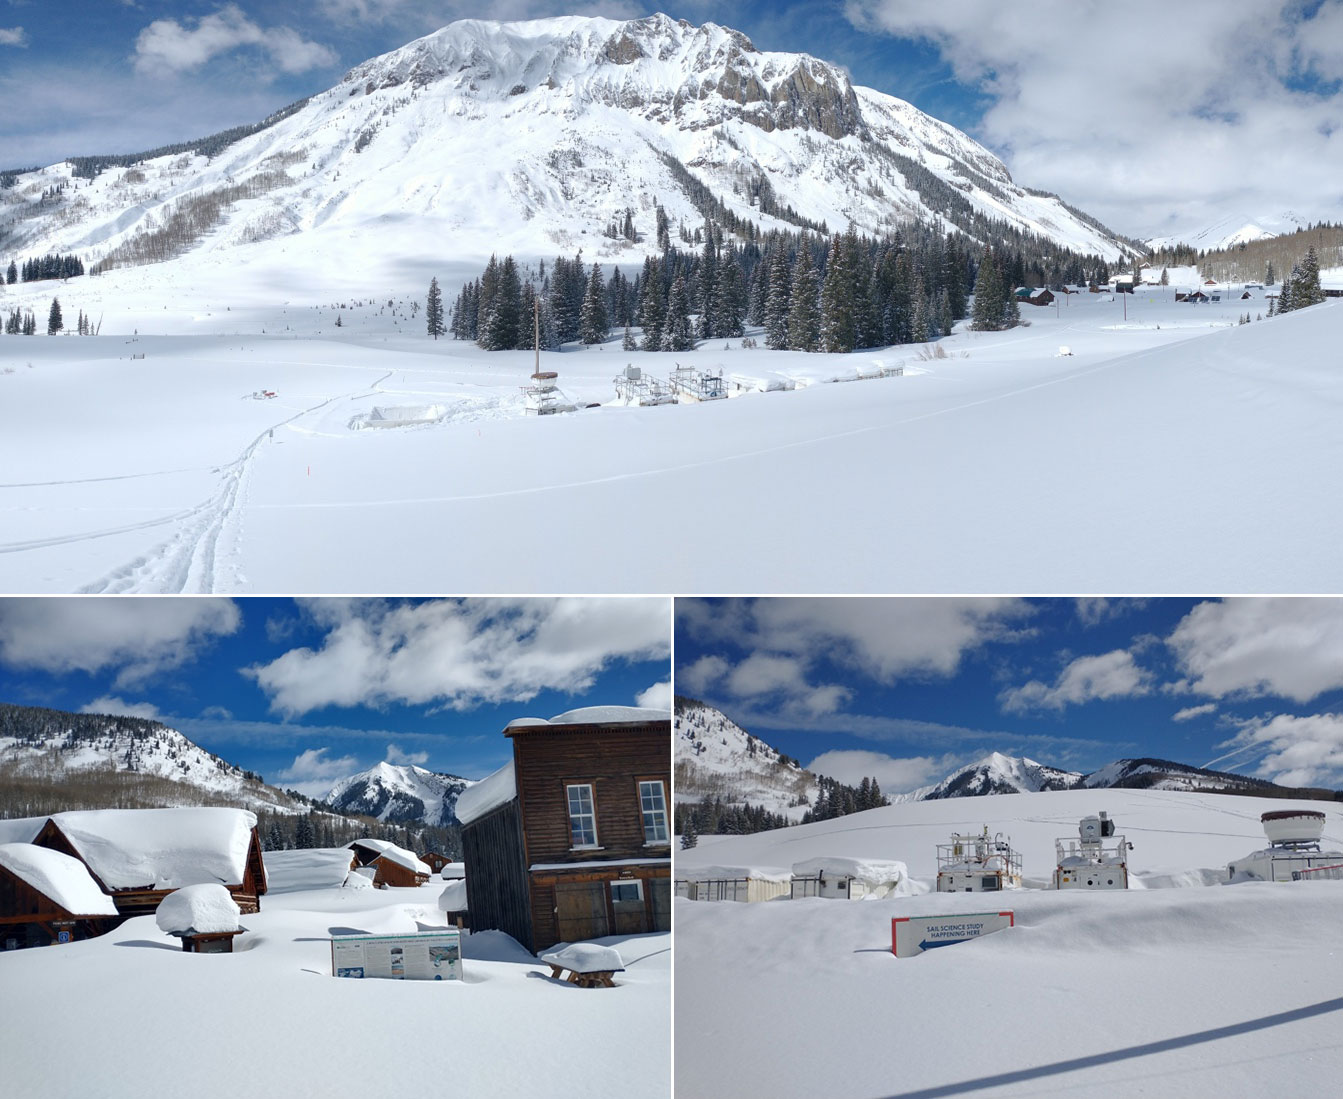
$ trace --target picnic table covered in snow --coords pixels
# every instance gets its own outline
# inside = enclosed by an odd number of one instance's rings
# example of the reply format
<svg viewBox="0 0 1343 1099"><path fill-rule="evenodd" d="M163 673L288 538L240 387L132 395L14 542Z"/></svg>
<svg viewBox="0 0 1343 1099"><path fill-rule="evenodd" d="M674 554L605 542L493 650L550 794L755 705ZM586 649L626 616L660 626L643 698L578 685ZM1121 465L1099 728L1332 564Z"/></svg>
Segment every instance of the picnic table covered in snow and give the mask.
<svg viewBox="0 0 1343 1099"><path fill-rule="evenodd" d="M540 960L550 965L552 977L559 979L566 970L570 973L566 980L582 987L614 987L613 974L624 970L623 959L615 948L593 943L576 943L541 956Z"/></svg>

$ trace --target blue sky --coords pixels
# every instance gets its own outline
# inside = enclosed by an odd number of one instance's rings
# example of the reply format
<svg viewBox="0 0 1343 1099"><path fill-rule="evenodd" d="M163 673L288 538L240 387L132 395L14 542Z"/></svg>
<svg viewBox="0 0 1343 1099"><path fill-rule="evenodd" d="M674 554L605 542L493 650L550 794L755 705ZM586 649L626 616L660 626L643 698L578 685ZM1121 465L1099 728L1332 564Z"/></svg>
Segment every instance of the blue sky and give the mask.
<svg viewBox="0 0 1343 1099"><path fill-rule="evenodd" d="M1148 756L1245 773L1293 785L1343 786L1343 599L1121 599L871 598L857 599L677 600L676 691L715 705L744 728L815 769L850 782L874 774L888 793L925 785L993 750L1068 769L1090 771L1118 758Z"/></svg>
<svg viewBox="0 0 1343 1099"><path fill-rule="evenodd" d="M667 599L410 600L143 598L0 598L0 701L79 712L124 713L161 720L212 752L279 785L320 797L337 780L386 759L478 779L502 765L511 753L502 729L518 716L549 717L588 704L669 706L670 607Z"/></svg>
<svg viewBox="0 0 1343 1099"><path fill-rule="evenodd" d="M1005 159L1019 183L1054 191L1125 234L1189 234L1222 218L1270 223L1289 212L1308 220L1343 219L1343 192L1335 168L1343 159L1343 0L1265 0L1216 6L1168 4L1163 0L1040 0L1026 7L985 0L930 5L922 0L835 0L779 3L685 0L662 10L694 23L713 21L743 30L761 49L809 53L847 67L856 81L900 97L971 133ZM0 0L0 96L8 107L0 121L0 167L32 166L72 155L141 150L258 120L282 105L332 86L347 68L461 17L512 19L578 13L631 19L652 11L625 0L601 3L512 0L483 6L455 0L235 0Z"/></svg>

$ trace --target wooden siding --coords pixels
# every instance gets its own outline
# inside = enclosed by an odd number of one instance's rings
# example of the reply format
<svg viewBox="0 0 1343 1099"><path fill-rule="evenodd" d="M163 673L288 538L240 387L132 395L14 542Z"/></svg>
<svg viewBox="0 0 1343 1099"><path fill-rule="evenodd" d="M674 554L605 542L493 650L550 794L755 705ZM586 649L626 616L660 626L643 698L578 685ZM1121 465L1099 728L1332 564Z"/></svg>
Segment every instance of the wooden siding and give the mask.
<svg viewBox="0 0 1343 1099"><path fill-rule="evenodd" d="M668 856L670 844L646 847L638 785L640 781L662 781L668 814L671 808L671 750L670 721L604 727L582 726L524 727L511 731L527 865ZM572 849L566 787L572 784L592 785L597 831L597 848Z"/></svg>
<svg viewBox="0 0 1343 1099"><path fill-rule="evenodd" d="M25 946L56 944L60 931L68 931L73 940L87 939L104 933L121 921L117 917L84 915L69 912L45 894L5 868L0 866L0 951L10 938Z"/></svg>
<svg viewBox="0 0 1343 1099"><path fill-rule="evenodd" d="M375 884L399 887L413 887L427 883L428 876L391 860L384 856L379 856L367 864L377 869Z"/></svg>
<svg viewBox="0 0 1343 1099"><path fill-rule="evenodd" d="M531 873L531 912L535 953L564 941L574 941L611 934L631 934L670 930L670 864L579 868L570 871L535 871ZM624 904L618 913L611 899L611 881L637 881L642 883L642 911L633 910ZM593 908L588 926L581 928L575 908L584 885L592 890ZM595 908L599 899L600 911Z"/></svg>
<svg viewBox="0 0 1343 1099"><path fill-rule="evenodd" d="M497 929L509 934L529 950L534 950L529 903L529 893L518 803L516 799L461 827L469 911L472 930Z"/></svg>

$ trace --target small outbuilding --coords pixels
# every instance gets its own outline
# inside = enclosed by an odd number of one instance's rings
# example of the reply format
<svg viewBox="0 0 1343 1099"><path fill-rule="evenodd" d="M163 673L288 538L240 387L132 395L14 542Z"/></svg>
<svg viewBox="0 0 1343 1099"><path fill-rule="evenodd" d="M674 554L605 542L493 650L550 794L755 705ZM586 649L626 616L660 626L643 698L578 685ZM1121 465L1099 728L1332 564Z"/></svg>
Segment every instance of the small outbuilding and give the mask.
<svg viewBox="0 0 1343 1099"><path fill-rule="evenodd" d="M420 860L427 865L430 869L431 874L438 874L452 861L448 856L436 851L430 851L420 856Z"/></svg>
<svg viewBox="0 0 1343 1099"><path fill-rule="evenodd" d="M898 861L886 861L830 856L802 860L792 866L791 893L792 898L814 897L845 899L879 898L899 894L907 894L911 891L906 863Z"/></svg>
<svg viewBox="0 0 1343 1099"><path fill-rule="evenodd" d="M428 883L431 868L410 851L388 841L367 838L354 841L348 846L354 852L359 866L376 869L374 883L378 886L414 887Z"/></svg>
<svg viewBox="0 0 1343 1099"><path fill-rule="evenodd" d="M156 914L156 923L160 930L181 939L183 951L196 953L233 953L233 938L245 930L239 923L240 910L228 889L218 884L206 883L181 888L167 895L159 905Z"/></svg>
<svg viewBox="0 0 1343 1099"><path fill-rule="evenodd" d="M0 843L0 947L8 949L55 944L90 938L104 933L120 922L115 902L96 883L83 863L69 855L27 843Z"/></svg>
<svg viewBox="0 0 1343 1099"><path fill-rule="evenodd" d="M676 871L675 889L676 895L690 900L707 901L758 902L790 896L791 871L782 868L712 865L686 868L678 867Z"/></svg>

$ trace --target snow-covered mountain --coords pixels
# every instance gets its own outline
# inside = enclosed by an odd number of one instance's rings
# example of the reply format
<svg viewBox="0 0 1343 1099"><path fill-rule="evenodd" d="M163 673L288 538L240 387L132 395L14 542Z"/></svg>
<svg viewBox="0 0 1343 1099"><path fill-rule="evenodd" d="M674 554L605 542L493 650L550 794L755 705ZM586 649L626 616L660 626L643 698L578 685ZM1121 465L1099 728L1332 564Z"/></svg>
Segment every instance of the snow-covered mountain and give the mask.
<svg viewBox="0 0 1343 1099"><path fill-rule="evenodd" d="M953 773L931 788L921 792L910 800L936 800L945 798L1069 789L1077 785L1083 776L1080 772L1063 771L1023 757L1011 757L995 752Z"/></svg>
<svg viewBox="0 0 1343 1099"><path fill-rule="evenodd" d="M0 781L26 788L36 784L91 790L101 785L122 792L114 796L122 798L138 776L155 804L193 804L224 803L285 812L306 812L308 807L252 774L203 749L180 732L156 721L133 717L74 713L0 703Z"/></svg>
<svg viewBox="0 0 1343 1099"><path fill-rule="evenodd" d="M1151 758L1138 758L1115 761L1083 777L1077 785L1083 788L1120 788L1232 792L1252 795L1303 796L1306 791L1297 791L1257 778L1195 767L1170 761Z"/></svg>
<svg viewBox="0 0 1343 1099"><path fill-rule="evenodd" d="M1240 244L1292 233L1307 227L1309 221L1293 211L1287 210L1274 214L1262 214L1254 217L1241 213L1228 214L1207 225L1189 228L1182 232L1169 233L1145 241L1149 248L1156 249L1182 243L1204 251L1217 251L1232 248Z"/></svg>
<svg viewBox="0 0 1343 1099"><path fill-rule="evenodd" d="M783 761L777 750L744 730L716 708L694 700L677 697L674 721L674 789L677 802L696 802L706 797L721 800L726 804L750 804L799 820L814 801L819 788L816 777L793 760Z"/></svg>
<svg viewBox="0 0 1343 1099"><path fill-rule="evenodd" d="M470 780L451 775L438 773L413 765L397 765L383 761L370 769L340 781L326 797L325 802L342 813L368 815L386 823L420 822L432 826L444 826L458 823L455 813L456 802L461 791L472 784Z"/></svg>
<svg viewBox="0 0 1343 1099"><path fill-rule="evenodd" d="M982 237L988 220L1114 260L1128 247L1097 222L1051 195L1018 186L997 157L956 129L889 95L852 84L844 70L807 55L761 52L738 31L655 16L628 21L570 16L515 23L463 20L354 68L333 88L274 116L274 122L222 147L216 142L144 160L86 157L34 171L5 173L0 193L0 246L12 254L78 253L89 267L113 254L153 263L187 252L243 264L253 254L275 256L288 238L302 237L304 252L345 256L353 236L369 251L421 259L448 239L459 256L511 252L541 257L582 248L588 259L634 259L657 246L657 211L664 210L672 232L701 225L710 209L725 224L733 216L761 231L810 225L880 234L912 220L938 219ZM637 240L622 233L628 210Z"/></svg>

